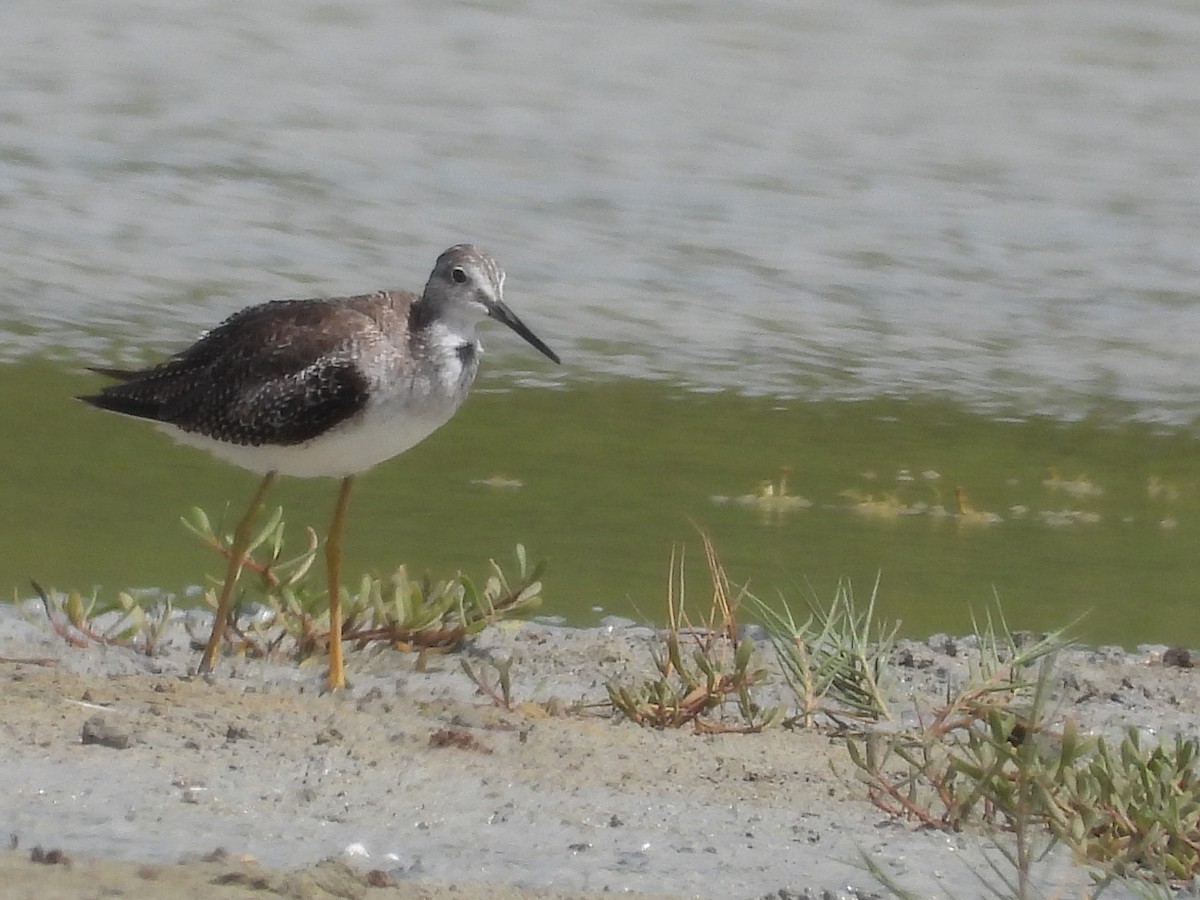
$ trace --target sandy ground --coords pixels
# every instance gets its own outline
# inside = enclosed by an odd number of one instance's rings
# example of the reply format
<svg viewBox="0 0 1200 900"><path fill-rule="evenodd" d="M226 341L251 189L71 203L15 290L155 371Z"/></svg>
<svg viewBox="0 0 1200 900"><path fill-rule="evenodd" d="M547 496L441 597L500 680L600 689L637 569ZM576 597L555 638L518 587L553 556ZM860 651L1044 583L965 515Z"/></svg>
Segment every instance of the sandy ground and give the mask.
<svg viewBox="0 0 1200 900"><path fill-rule="evenodd" d="M601 713L548 715L531 705L505 712L480 695L460 669L461 657L479 664L513 655L514 697L522 701L604 701L606 680L647 674L653 631L625 625L578 631L534 623L489 629L458 655L433 657L417 672L415 656L388 650L350 653L348 692L321 695L322 665L225 659L215 680L188 677L196 658L181 622L155 658L112 647L71 648L42 623L6 606L0 610L0 812L12 851L0 854L0 882L7 897L390 897L467 898L582 897L614 892L643 896L735 898L868 897L886 894L860 863L864 852L918 896L959 898L981 896L993 846L986 836L923 831L889 819L868 802L841 740L826 733L775 728L754 736L649 730ZM1058 688L1058 707L1093 731L1135 724L1151 732L1197 729L1200 705L1197 670L1162 665L1160 648L1102 649L1068 653ZM905 645L912 661L904 689L935 696L966 671L962 644L939 637ZM1060 852L1038 871L1056 896L1080 896L1088 875Z"/></svg>

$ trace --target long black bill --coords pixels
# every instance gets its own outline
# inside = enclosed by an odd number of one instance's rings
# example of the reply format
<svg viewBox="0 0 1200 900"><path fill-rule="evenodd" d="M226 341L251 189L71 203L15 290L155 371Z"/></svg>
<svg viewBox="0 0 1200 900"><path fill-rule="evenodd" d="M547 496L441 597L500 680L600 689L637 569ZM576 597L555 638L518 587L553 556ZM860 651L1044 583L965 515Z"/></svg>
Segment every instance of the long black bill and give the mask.
<svg viewBox="0 0 1200 900"><path fill-rule="evenodd" d="M508 326L543 354L556 363L561 364L560 358L517 317L501 300L487 304L489 316L494 319Z"/></svg>

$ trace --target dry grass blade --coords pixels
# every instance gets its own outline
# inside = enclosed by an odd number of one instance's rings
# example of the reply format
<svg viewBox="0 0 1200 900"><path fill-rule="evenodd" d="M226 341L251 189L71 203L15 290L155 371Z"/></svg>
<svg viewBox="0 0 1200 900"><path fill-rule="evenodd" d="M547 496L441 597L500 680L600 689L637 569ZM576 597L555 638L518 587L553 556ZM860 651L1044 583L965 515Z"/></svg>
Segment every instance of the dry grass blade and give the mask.
<svg viewBox="0 0 1200 900"><path fill-rule="evenodd" d="M465 658L460 660L460 665L464 672L480 692L491 700L494 705L507 711L512 711L514 707L512 698L511 679L511 672L515 657L510 656L507 660L494 660L490 663L496 671L497 680L494 684L485 676L482 669L476 671Z"/></svg>
<svg viewBox="0 0 1200 900"><path fill-rule="evenodd" d="M753 698L753 687L767 676L766 670L758 666L752 641L739 641L736 622L739 605L746 593L743 588L735 591L709 537L701 533L712 592L708 607L698 626L687 617L685 566L686 555L683 547L673 547L669 561L666 605L668 624L651 653L655 675L632 687L613 680L606 686L613 709L636 723L647 727L678 728L690 723L699 732L757 732L780 719L783 710L761 708ZM721 713L730 700L735 700L740 723L733 723Z"/></svg>

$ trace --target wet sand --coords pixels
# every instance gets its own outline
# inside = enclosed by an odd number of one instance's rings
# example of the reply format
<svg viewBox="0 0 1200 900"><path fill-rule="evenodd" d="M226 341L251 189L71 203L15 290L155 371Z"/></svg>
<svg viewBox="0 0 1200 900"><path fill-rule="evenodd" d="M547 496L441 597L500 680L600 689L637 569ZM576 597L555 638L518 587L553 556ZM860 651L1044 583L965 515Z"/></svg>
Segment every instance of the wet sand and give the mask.
<svg viewBox="0 0 1200 900"><path fill-rule="evenodd" d="M982 897L995 845L986 834L929 832L889 818L872 805L840 739L823 731L776 728L751 735L644 729L603 712L607 680L644 678L651 666L652 630L624 625L580 631L533 623L491 628L457 654L427 657L420 672L416 656L385 649L350 653L351 689L335 696L320 694L322 665L226 658L212 681L188 677L196 658L181 620L154 658L116 647L70 647L42 622L0 609L0 754L0 812L15 849L0 856L0 879L6 897L251 897L581 897L617 892L635 896L738 898L883 895L861 860L868 853L889 875L922 897ZM1162 665L1161 648L1068 651L1056 683L1056 711L1094 732L1135 725L1154 733L1198 729L1197 670ZM933 700L966 671L970 641L906 642L899 692ZM464 657L477 669L512 656L514 710L502 710L478 692L459 667ZM1088 874L1059 851L1038 869L1043 883L1058 893L1077 895ZM759 693L763 703L785 702L777 679ZM550 713L581 702L598 704L590 710Z"/></svg>

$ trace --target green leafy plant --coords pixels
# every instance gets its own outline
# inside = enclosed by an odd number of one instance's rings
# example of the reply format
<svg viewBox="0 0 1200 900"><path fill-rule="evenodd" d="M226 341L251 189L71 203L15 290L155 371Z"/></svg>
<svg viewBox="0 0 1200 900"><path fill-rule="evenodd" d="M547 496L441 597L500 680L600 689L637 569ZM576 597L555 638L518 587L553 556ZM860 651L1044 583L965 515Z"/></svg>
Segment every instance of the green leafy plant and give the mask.
<svg viewBox="0 0 1200 900"><path fill-rule="evenodd" d="M1200 741L1178 735L1172 741L1146 746L1138 730L1130 727L1115 746L1101 737L1085 744L1077 741L1069 754L1064 751L1051 781L1043 787L1047 824L1053 834L1081 856L1120 876L1148 876L1161 883L1183 883L1200 874Z"/></svg>
<svg viewBox="0 0 1200 900"><path fill-rule="evenodd" d="M112 601L101 600L95 591L86 599L80 592L72 591L65 594L46 590L34 580L31 585L39 598L52 629L72 646L87 646L94 644L123 646L148 656L156 654L173 612L170 596L149 595L139 598L128 592L119 592ZM101 624L104 618L111 619L107 624Z"/></svg>
<svg viewBox="0 0 1200 900"><path fill-rule="evenodd" d="M821 714L839 723L847 719L866 720L892 719L889 701L889 663L899 623L888 626L875 622L875 607L879 584L878 578L866 608L859 609L849 582L840 583L830 604L824 607L814 595L807 600L808 615L801 623L785 599L776 607L752 595L747 595L753 609L763 622L777 655L782 671L796 701L797 712L789 723L811 728Z"/></svg>
<svg viewBox="0 0 1200 900"><path fill-rule="evenodd" d="M511 579L494 559L489 561L491 570L480 589L464 573L435 583L427 576L413 580L402 565L386 578L364 575L354 593L343 591L343 641L361 648L373 643L386 643L398 649L449 652L491 623L533 610L540 602L544 562L530 567L523 545L516 546L516 577ZM265 606L268 614L254 617L246 630L232 622L230 626L245 651L258 655L272 653L286 646L301 659L319 650L328 640L328 596L310 587L308 577L319 548L314 530L306 528L306 546L297 554L286 557L283 513L277 508L250 543L244 568L257 575L243 591L242 605L248 596ZM195 508L183 524L212 549L228 559L232 539L213 528L207 515ZM207 604L216 608L215 590L206 591Z"/></svg>
<svg viewBox="0 0 1200 900"><path fill-rule="evenodd" d="M981 627L976 623L978 650L966 681L932 712L919 710L919 729L905 733L863 733L847 740L850 757L866 781L870 800L888 813L940 829L955 830L975 826L1010 837L998 842L1005 864L993 863L990 890L998 896L1036 897L1035 866L1045 853L1060 842L1095 869L1097 891L1118 878L1142 896L1165 896L1162 891L1200 876L1200 739L1181 736L1147 746L1138 730L1130 727L1116 743L1104 737L1084 738L1070 718L1056 728L1049 713L1051 686L1055 680L1057 654L1069 643L1062 629L1030 641L1018 640L998 612Z"/></svg>
<svg viewBox="0 0 1200 900"><path fill-rule="evenodd" d="M912 818L929 827L957 829L972 821L994 824L1009 821L1020 808L1005 792L1013 783L1013 770L1031 763L1025 741L1038 739L1031 747L1043 747L1045 688L1055 653L1067 643L1060 631L1022 647L998 615L999 629L990 613L983 628L976 625L978 652L965 682L933 711L917 708L918 729L911 733L867 731L849 738L847 746L853 763L866 774L870 799L880 808L893 815Z"/></svg>
<svg viewBox="0 0 1200 900"><path fill-rule="evenodd" d="M227 634L233 634L241 650L259 656L272 655L287 637L291 636L300 655L307 655L314 651L320 636L315 623L320 619L322 605L327 609L328 599L309 589L306 578L317 556L319 540L313 528L305 527L306 546L300 553L284 558L285 526L282 507L277 507L249 543L242 569L253 577L241 581L241 602L236 605L227 625ZM183 527L228 561L231 552L232 536L222 534L221 525L214 527L204 510L194 506L181 520ZM240 624L239 607L244 607L248 595L272 609L274 615L266 619L257 617L250 623L250 634ZM217 609L216 581L204 592L204 601L213 611ZM193 640L203 640L194 634Z"/></svg>
<svg viewBox="0 0 1200 900"><path fill-rule="evenodd" d="M978 872L983 888L997 897L1031 898L1040 895L1035 866L1055 845L1058 837L1045 826L1046 773L1070 765L1077 746L1072 729L1057 737L1046 726L1046 712L1056 653L1067 644L1060 631L1027 645L1016 639L998 611L995 619L989 614L982 629L976 621L978 656L972 661L966 682L931 713L918 709L919 729L914 733L866 733L847 740L851 760L865 776L871 801L894 816L915 819L924 826L956 831L973 824L997 832L996 851L1001 859L988 856L991 879ZM885 885L900 896L905 893L886 881ZM879 878L882 872L868 860L868 866Z"/></svg>
<svg viewBox="0 0 1200 900"><path fill-rule="evenodd" d="M382 642L398 648L445 653L458 648L465 639L497 621L528 612L540 603L544 562L530 567L523 545L516 546L516 572L513 578L493 559L481 589L462 572L442 581L410 578L402 565L388 578L363 576L355 593L343 592L343 640L360 648ZM234 641L237 651L254 656L292 656L301 659L320 651L329 640L328 595L310 584L311 571L320 545L314 530L305 527L305 544L297 553L287 554L283 510L278 508L270 514L249 545L237 604L224 633ZM34 585L53 630L74 646L101 643L126 646L147 654L154 654L173 615L170 597L139 597L127 592L118 593L113 602L72 592L62 595ZM198 507L183 518L184 527L215 552L228 560L232 540ZM260 612L250 618L237 614L253 602L261 606ZM216 590L210 587L203 595L208 607L217 608ZM112 622L98 624L111 615Z"/></svg>
<svg viewBox="0 0 1200 900"><path fill-rule="evenodd" d="M545 564L541 562L530 570L524 547L518 544L515 553L517 564L516 579L511 581L496 560L488 560L491 571L480 590L471 579L461 573L445 581L433 582L426 576L416 581L409 578L404 567L400 567L386 582L378 578L364 577L357 595L350 598L346 606L346 621L343 631L344 640L361 642L384 641L402 649L431 649L448 651L457 648L466 637L475 634L496 621L533 610L540 603L541 579Z"/></svg>

